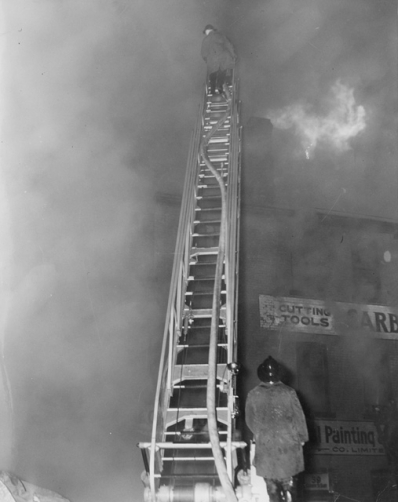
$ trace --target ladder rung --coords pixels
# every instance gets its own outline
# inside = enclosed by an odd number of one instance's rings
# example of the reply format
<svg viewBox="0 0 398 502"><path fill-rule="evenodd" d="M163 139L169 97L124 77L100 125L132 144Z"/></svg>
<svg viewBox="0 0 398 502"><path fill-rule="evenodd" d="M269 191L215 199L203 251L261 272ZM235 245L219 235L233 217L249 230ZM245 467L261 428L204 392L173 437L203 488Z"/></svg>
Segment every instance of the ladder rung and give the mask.
<svg viewBox="0 0 398 502"><path fill-rule="evenodd" d="M223 112L225 113L228 109L228 105L224 105L222 109L221 106L216 108L212 107L206 109L205 114L205 118L209 117L208 116L208 114L213 114Z"/></svg>
<svg viewBox="0 0 398 502"><path fill-rule="evenodd" d="M177 348L181 349L186 348L196 348L209 347L209 345L203 344L179 344L178 343ZM217 346L220 347L227 347L227 343L218 343Z"/></svg>
<svg viewBox="0 0 398 502"><path fill-rule="evenodd" d="M218 247L210 247L208 248L192 248L190 254L191 258L196 255L200 255L205 254L209 255L212 254L218 254ZM190 264L193 264L197 262L194 262Z"/></svg>
<svg viewBox="0 0 398 502"><path fill-rule="evenodd" d="M201 278L200 280L209 282L210 281L213 283L208 288L201 291L196 290L192 291L187 291L185 294L188 296L202 297L205 296L213 296L214 284L214 278L204 279ZM220 292L220 294L225 295L226 291L225 286ZM196 281L191 281L190 285L192 285L196 283Z"/></svg>
<svg viewBox="0 0 398 502"><path fill-rule="evenodd" d="M215 194L217 195L212 195L200 196L202 195L196 196L197 201L198 200L202 200L204 199L208 200L215 199L219 199L221 198L221 194Z"/></svg>
<svg viewBox="0 0 398 502"><path fill-rule="evenodd" d="M188 277L188 281L192 281L192 284L200 281L207 282L211 281L214 285L214 275L202 277L200 276L193 279L189 278ZM216 263L209 263L205 262L204 264L203 262L203 266L210 265L214 265L214 270L215 268ZM194 262L192 265L201 265L201 263Z"/></svg>
<svg viewBox="0 0 398 502"><path fill-rule="evenodd" d="M194 225L209 225L220 224L221 222L221 218L217 218L217 219L203 221L199 220L195 220L193 221Z"/></svg>
<svg viewBox="0 0 398 502"><path fill-rule="evenodd" d="M205 122L207 122L214 125L215 123L216 125L219 120L219 119L209 116L205 116L204 118ZM224 124L230 123L229 122L231 118L231 115L228 115L223 123Z"/></svg>
<svg viewBox="0 0 398 502"><path fill-rule="evenodd" d="M197 456L185 457L174 456L172 457L163 457L163 461L177 461L175 462L182 461L210 461L214 460L214 457L195 457Z"/></svg>
<svg viewBox="0 0 398 502"><path fill-rule="evenodd" d="M209 140L209 144L218 144L220 143L225 144L229 144L229 137L227 136L223 137L214 137Z"/></svg>
<svg viewBox="0 0 398 502"><path fill-rule="evenodd" d="M206 211L208 212L213 211L213 212L217 211L218 213L222 212L220 210L220 208L201 208L197 206L195 207L195 211L201 211L205 212ZM194 247L193 249L195 249Z"/></svg>
<svg viewBox="0 0 398 502"><path fill-rule="evenodd" d="M176 436L178 437L183 435L188 433L185 431L183 430L181 431L166 431L165 434L167 436ZM190 434L194 435L193 436L197 435L201 435L205 433L207 431L196 431L198 432L192 431L187 432ZM218 433L220 435L227 435L228 431L226 430L219 430Z"/></svg>
<svg viewBox="0 0 398 502"><path fill-rule="evenodd" d="M223 155L211 155L210 151L209 153L209 157L210 161L216 161L220 162L223 161L227 161L228 155L229 154Z"/></svg>
<svg viewBox="0 0 398 502"><path fill-rule="evenodd" d="M213 155L221 155L225 156L229 155L229 149L227 148L208 148L207 151L207 153L209 157Z"/></svg>
<svg viewBox="0 0 398 502"><path fill-rule="evenodd" d="M210 112L206 115L205 116L203 122L202 120L202 125L205 126L209 124L213 125L218 123L221 118L221 116L215 116ZM231 116L230 115L225 118L224 116L224 120L222 124L223 125L229 124L230 120L231 120ZM220 113L224 115L226 110L222 110L218 109L213 112L213 114L216 113ZM218 130L218 131L223 130L221 126Z"/></svg>
<svg viewBox="0 0 398 502"><path fill-rule="evenodd" d="M214 179L215 178L213 173L207 169L207 171L201 171L199 174L199 178L202 179L210 178ZM218 171L221 177L228 177L228 170L223 168L220 168ZM203 168L206 166L204 165L206 164L202 163L199 165Z"/></svg>
<svg viewBox="0 0 398 502"><path fill-rule="evenodd" d="M193 473L185 474L175 474L175 473L171 475L155 474L154 477L158 478L167 479L180 479L189 478L196 479L201 478L201 479L205 478L210 480L211 479L217 479L219 478L218 474L211 474L207 473L199 474L201 473L191 474Z"/></svg>
<svg viewBox="0 0 398 502"><path fill-rule="evenodd" d="M198 184L198 189L208 189L206 188L212 189L217 188L220 186L217 184ZM228 183L224 183L226 184L223 186L227 187L228 185ZM202 175L201 178L203 177Z"/></svg>
<svg viewBox="0 0 398 502"><path fill-rule="evenodd" d="M162 442L158 442L154 444L157 448L164 449L211 449L211 443L182 443ZM231 445L233 449L244 448L248 445L243 441L232 441ZM140 442L137 446L142 449L147 448L151 448L152 445L151 442ZM228 444L225 442L220 442L220 447L225 448ZM224 408L216 408L218 409L224 410ZM204 410L208 410L205 407Z"/></svg>
<svg viewBox="0 0 398 502"><path fill-rule="evenodd" d="M201 169L199 174L203 174L211 172L210 170L204 161L202 162L200 162L200 167ZM214 166L217 171L220 172L224 172L228 171L229 166L230 167L228 163L223 162L223 165L221 166ZM217 162L221 162L222 161L216 160ZM210 152L209 155L209 159L210 157Z"/></svg>
<svg viewBox="0 0 398 502"><path fill-rule="evenodd" d="M208 377L208 364L187 364L185 365L175 365L173 373L173 385L184 380L206 380ZM227 366L224 362L224 364L217 364L217 379L227 381Z"/></svg>
<svg viewBox="0 0 398 502"><path fill-rule="evenodd" d="M199 385L186 386L188 385L175 385L174 388L177 389L203 389L207 388L207 387L206 383L205 385L201 384L203 385L197 384Z"/></svg>
<svg viewBox="0 0 398 502"><path fill-rule="evenodd" d="M214 279L214 276L205 276L207 277L202 277L201 279L206 280L210 280ZM194 277L195 276L189 276L187 280L190 281L199 280L199 279ZM225 280L225 276L224 273L221 277L222 280ZM205 312L198 311L198 313L202 313L204 314ZM207 264L203 264L203 266L209 265ZM205 310L207 311L207 309L202 309ZM211 314L211 311L210 312Z"/></svg>
<svg viewBox="0 0 398 502"><path fill-rule="evenodd" d="M212 315L212 309L190 309L190 313L193 319L197 318L198 319L211 319ZM225 310L221 310L221 314L219 315L224 316L225 314Z"/></svg>
<svg viewBox="0 0 398 502"><path fill-rule="evenodd" d="M218 237L220 234L220 232L216 233L211 233L205 234L194 232L196 233L192 233L192 237ZM217 198L219 198L218 196Z"/></svg>
<svg viewBox="0 0 398 502"><path fill-rule="evenodd" d="M166 420L165 427L168 427L179 421L189 418L195 419L196 418L207 418L207 408L168 408L166 415ZM228 424L228 408L217 408L217 420L223 423Z"/></svg>
<svg viewBox="0 0 398 502"><path fill-rule="evenodd" d="M200 173L201 177L208 178L212 178L214 179L215 177L212 171L209 170L206 165L201 165L201 169ZM223 165L219 167L216 168L216 170L221 177L225 177L229 174L228 165L223 163Z"/></svg>
<svg viewBox="0 0 398 502"><path fill-rule="evenodd" d="M211 113L212 111L216 111L221 108L224 108L226 112L229 108L229 105L227 101L223 100L221 101L210 102L205 110L205 113Z"/></svg>
<svg viewBox="0 0 398 502"><path fill-rule="evenodd" d="M219 128L220 131L228 131L230 128L229 123L227 126L227 124ZM207 125L203 126L203 129L207 131L212 129L212 128L214 124L210 125Z"/></svg>
<svg viewBox="0 0 398 502"><path fill-rule="evenodd" d="M206 296L213 295L213 289L210 290L212 291L205 291L201 292L195 291L186 291L185 296L192 296L194 295L196 297L203 296L208 295ZM220 294L226 294L226 290L224 289L220 291ZM209 279L201 279L204 280L211 280Z"/></svg>
<svg viewBox="0 0 398 502"><path fill-rule="evenodd" d="M210 171L208 170L206 171L204 170L199 173L199 178L201 178L201 181L208 179L210 179L210 177L213 181L215 178L214 174ZM228 178L228 170L224 169L218 169L218 174L223 178ZM210 186L217 186L218 184L217 182L217 185L207 185ZM203 170L204 167L205 166L201 166Z"/></svg>

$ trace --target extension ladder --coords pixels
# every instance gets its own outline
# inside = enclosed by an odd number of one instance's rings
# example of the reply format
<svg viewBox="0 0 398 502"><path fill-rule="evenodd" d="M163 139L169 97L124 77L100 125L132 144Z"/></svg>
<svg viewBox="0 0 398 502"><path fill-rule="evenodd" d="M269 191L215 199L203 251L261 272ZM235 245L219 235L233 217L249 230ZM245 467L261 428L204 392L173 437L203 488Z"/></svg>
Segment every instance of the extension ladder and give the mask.
<svg viewBox="0 0 398 502"><path fill-rule="evenodd" d="M235 440L235 417L237 413L236 378L235 368L237 341L237 300L240 177L240 131L236 83L233 78L229 88L230 99L210 93L210 89L206 86L197 126L192 138L187 168L176 248L154 411L152 442L139 444L143 454L147 486L146 500L178 500L182 502L195 500L194 490L209 490L209 499L215 498L219 485L207 428L206 388L207 382L210 327L212 313L213 291L221 221L221 198L218 183L200 155L200 144L223 116L225 121L211 134L206 147L207 157L222 178L227 189L227 212L228 226L220 302L221 307L218 325L217 356L217 427L230 479L233 480L236 463L236 448L244 447L245 443Z"/></svg>

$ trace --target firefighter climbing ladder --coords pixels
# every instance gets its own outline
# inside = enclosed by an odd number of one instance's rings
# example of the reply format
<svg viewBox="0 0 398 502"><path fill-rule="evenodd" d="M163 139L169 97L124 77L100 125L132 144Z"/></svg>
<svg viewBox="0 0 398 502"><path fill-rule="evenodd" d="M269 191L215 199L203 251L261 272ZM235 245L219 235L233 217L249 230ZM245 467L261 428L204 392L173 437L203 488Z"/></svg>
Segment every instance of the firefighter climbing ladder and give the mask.
<svg viewBox="0 0 398 502"><path fill-rule="evenodd" d="M197 124L191 140L177 239L154 410L154 417L151 442L139 444L143 455L147 487L145 495L147 501L200 501L224 500L213 451L209 439L206 391L209 369L210 329L213 311L213 293L216 280L216 264L221 245L220 230L222 222L220 181L225 188L225 230L224 234L225 252L221 257L221 288L219 300L220 310L216 320L217 353L216 370L216 427L229 479L233 482L237 448L245 447L245 443L234 440L234 424L237 411L236 391L237 301L240 174L240 132L236 83L233 79L224 96L212 95L210 89L206 86Z"/></svg>

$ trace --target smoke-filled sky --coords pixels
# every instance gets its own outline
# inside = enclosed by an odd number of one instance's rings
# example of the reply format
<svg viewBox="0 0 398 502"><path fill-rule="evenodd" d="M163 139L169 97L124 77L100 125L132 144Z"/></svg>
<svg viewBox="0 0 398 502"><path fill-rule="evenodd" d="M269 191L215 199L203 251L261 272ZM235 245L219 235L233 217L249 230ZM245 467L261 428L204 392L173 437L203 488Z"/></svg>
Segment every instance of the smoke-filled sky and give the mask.
<svg viewBox="0 0 398 502"><path fill-rule="evenodd" d="M281 206L317 208L387 218L397 218L396 127L397 52L396 5L395 0L195 0L4 0L2 4L1 47L1 170L0 174L1 276L1 323L4 361L14 408L13 427L2 417L9 434L2 436L1 467L10 469L31 482L56 490L76 502L140 500L142 463L136 442L149 439L149 414L153 398L164 313L156 300L159 287L167 292L167 285L156 282L158 257L154 250L156 193L181 194L189 141L203 87L205 66L199 55L204 24L211 23L224 30L238 50L244 122L252 115L273 119L277 201ZM5 396L1 404L4 417L7 408ZM13 433L14 449L6 440ZM164 254L172 256L172 248L165 247ZM4 370L1 384L7 388Z"/></svg>

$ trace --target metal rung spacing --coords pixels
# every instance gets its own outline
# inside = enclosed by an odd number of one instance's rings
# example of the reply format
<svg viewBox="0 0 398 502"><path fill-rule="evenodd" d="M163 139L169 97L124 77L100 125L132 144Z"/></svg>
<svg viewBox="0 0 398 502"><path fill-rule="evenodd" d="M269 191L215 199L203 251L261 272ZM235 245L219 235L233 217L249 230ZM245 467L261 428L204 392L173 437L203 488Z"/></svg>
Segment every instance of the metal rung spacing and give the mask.
<svg viewBox="0 0 398 502"><path fill-rule="evenodd" d="M173 373L173 384L177 383L184 380L206 380L208 377L208 364L191 364L189 365L175 365ZM217 379L223 381L227 381L227 364L217 364Z"/></svg>
<svg viewBox="0 0 398 502"><path fill-rule="evenodd" d="M181 350L185 348L193 348L204 347L208 347L208 345L198 344L199 345L191 344L178 344L177 347L177 349ZM228 344L224 343L218 343L217 346L222 348L226 348Z"/></svg>
<svg viewBox="0 0 398 502"><path fill-rule="evenodd" d="M207 408L168 408L166 415L166 427L169 427L174 424L178 421L180 421L192 418L192 419L199 418L207 418ZM219 422L227 424L228 422L228 408L217 408L217 419Z"/></svg>
<svg viewBox="0 0 398 502"><path fill-rule="evenodd" d="M209 171L201 171L203 172L199 173L199 178L202 179L206 179L210 178L214 179L214 175ZM217 171L219 172L220 176L227 178L228 176L228 172L220 169L220 170ZM201 165L202 167L202 164Z"/></svg>
<svg viewBox="0 0 398 502"><path fill-rule="evenodd" d="M165 434L165 436L173 436L178 437L185 433L183 432L185 431L166 431ZM225 430L220 430L219 433L220 436L225 435L227 435L227 431ZM200 444L202 444L201 442Z"/></svg>
<svg viewBox="0 0 398 502"><path fill-rule="evenodd" d="M232 85L229 98L211 96L208 86L189 156L189 196L182 212L187 223L181 226L177 242L182 251L172 270L177 274L170 297L172 302L166 329L170 331L169 351L160 370L162 377L161 387L157 389L158 408L154 421L153 432L157 426L156 434L149 443L140 443L139 447L147 451L143 454L145 467L149 475L151 495L155 501L159 486L184 487L199 482L213 483L217 478L213 454L208 434L202 426L208 418L205 396L208 378L207 354L209 350L213 311L211 307L217 263L219 232L221 221L221 196L218 184L221 178L233 203L236 198L239 169L240 138L238 128L238 104L235 85ZM236 298L232 293L226 309L227 292L235 291L234 266L227 267L225 257L223 267L220 302L221 307L217 321L217 348L216 389L218 397L217 418L217 428L229 476L233 478L236 465L236 448L246 447L245 443L231 442L234 428L233 417L235 379L231 377L226 363L233 358L235 342L233 306ZM219 175L214 176L213 170L208 167L209 160ZM203 141L205 141L205 160L202 156ZM230 222L234 229L238 221ZM174 469L173 462L179 463L178 468ZM194 364L181 364L185 360ZM232 241L227 245L236 246ZM238 233L231 231L230 236Z"/></svg>
<svg viewBox="0 0 398 502"><path fill-rule="evenodd" d="M208 148L208 153L213 152L219 151L224 153L229 152L229 148L227 148L224 144L220 143L214 143L212 148Z"/></svg>
<svg viewBox="0 0 398 502"><path fill-rule="evenodd" d="M172 457L163 457L163 461L177 461L175 462L184 461L210 461L214 460L214 457L213 456L209 457L195 457L197 456L185 457L174 456Z"/></svg>
<svg viewBox="0 0 398 502"><path fill-rule="evenodd" d="M211 449L211 445L210 442L206 443L200 442L202 443L183 443L161 442L155 443L155 447L159 449L184 449L188 450L197 449ZM232 441L231 443L232 449L245 448L247 445L247 443L243 441ZM153 445L149 442L138 442L138 447L142 449L149 448ZM221 440L220 445L222 449L226 448L227 443Z"/></svg>
<svg viewBox="0 0 398 502"><path fill-rule="evenodd" d="M212 162L226 162L228 159L227 155L223 156L210 156L209 154L209 160Z"/></svg>
<svg viewBox="0 0 398 502"><path fill-rule="evenodd" d="M192 248L190 255L191 259L192 258L198 255L214 255L218 254L218 247L210 247L208 248ZM189 264L193 264L197 262L192 262Z"/></svg>
<svg viewBox="0 0 398 502"><path fill-rule="evenodd" d="M222 137L218 138L212 138L209 142L209 144L225 144L229 145L229 138L227 137Z"/></svg>

